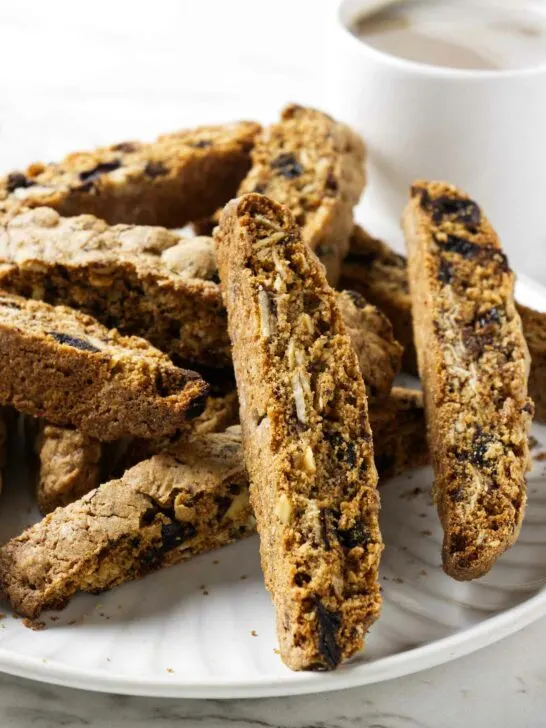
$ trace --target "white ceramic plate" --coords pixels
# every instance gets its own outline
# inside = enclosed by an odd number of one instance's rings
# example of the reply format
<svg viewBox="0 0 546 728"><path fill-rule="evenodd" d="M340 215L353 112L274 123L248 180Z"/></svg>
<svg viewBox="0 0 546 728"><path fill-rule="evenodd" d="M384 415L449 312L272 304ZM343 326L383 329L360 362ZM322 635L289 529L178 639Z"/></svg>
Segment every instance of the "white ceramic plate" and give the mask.
<svg viewBox="0 0 546 728"><path fill-rule="evenodd" d="M426 468L387 482L382 489L382 528L386 545L382 563L383 615L369 633L366 651L332 674L291 673L281 662L276 652L273 610L261 578L256 537L98 596L78 596L64 612L45 614L46 630L35 632L11 616L8 609L0 624L0 669L12 674L74 687L128 694L212 698L271 696L324 691L376 682L415 672L462 656L511 634L546 613L546 464L536 460L529 481L529 507L518 544L502 557L490 574L477 582L458 583L445 576L440 565L441 530L430 499L431 469ZM32 502L30 481L22 449L17 455L18 467L9 472L0 510L0 541L4 541L37 518ZM518 286L518 300L546 311L546 290L527 280ZM533 453L546 449L546 427L535 426L533 434L540 443Z"/></svg>

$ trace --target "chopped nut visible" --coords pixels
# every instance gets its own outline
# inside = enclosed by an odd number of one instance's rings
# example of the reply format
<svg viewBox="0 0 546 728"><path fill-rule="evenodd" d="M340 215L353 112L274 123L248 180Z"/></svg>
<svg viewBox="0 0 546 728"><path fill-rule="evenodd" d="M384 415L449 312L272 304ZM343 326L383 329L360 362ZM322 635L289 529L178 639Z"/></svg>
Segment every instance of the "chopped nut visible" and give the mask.
<svg viewBox="0 0 546 728"><path fill-rule="evenodd" d="M316 465L314 455L311 446L307 445L304 451L302 460L303 468L307 473L316 473Z"/></svg>
<svg viewBox="0 0 546 728"><path fill-rule="evenodd" d="M281 233L281 237L285 235L283 228L269 219L262 215L256 214L254 217L255 221L260 223L264 226L272 229L280 233Z"/></svg>
<svg viewBox="0 0 546 728"><path fill-rule="evenodd" d="M297 418L303 424L307 424L308 420L307 419L305 399L301 373L296 371L292 378L292 382Z"/></svg>
<svg viewBox="0 0 546 728"><path fill-rule="evenodd" d="M262 289L258 293L258 297L260 309L261 328L261 332L264 337L269 338L276 330L275 320L271 317L269 298L268 293Z"/></svg>
<svg viewBox="0 0 546 728"><path fill-rule="evenodd" d="M286 494L282 493L277 502L275 509L275 514L284 525L288 525L290 522L292 514L292 508L289 500Z"/></svg>

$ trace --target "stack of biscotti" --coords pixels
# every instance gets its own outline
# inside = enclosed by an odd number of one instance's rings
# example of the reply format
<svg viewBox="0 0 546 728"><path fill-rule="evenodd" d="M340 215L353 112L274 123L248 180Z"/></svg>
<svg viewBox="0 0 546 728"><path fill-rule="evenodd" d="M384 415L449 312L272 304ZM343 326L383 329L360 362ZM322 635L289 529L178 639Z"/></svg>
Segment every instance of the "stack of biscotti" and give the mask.
<svg viewBox="0 0 546 728"><path fill-rule="evenodd" d="M371 236L359 226L355 226L351 238L349 252L343 263L339 285L343 289L353 289L363 295L365 299L379 308L390 319L396 339L404 346L403 369L412 374L417 374L417 366L413 335L411 311L412 307L408 281L407 264L405 257L393 251L386 243ZM528 387L529 393L535 404L535 418L539 421L546 421L546 314L516 303L531 359Z"/></svg>
<svg viewBox="0 0 546 728"><path fill-rule="evenodd" d="M444 567L456 579L480 577L516 538L525 506L526 441L532 406L526 396L527 353L512 295L513 279L494 232L474 201L445 183L418 183L404 217L410 264L354 225L353 209L364 187L365 145L350 129L318 111L293 105L284 110L278 123L263 130L251 122L179 132L147 145L128 142L13 173L0 180L0 405L23 412L36 461L36 498L45 518L0 549L0 587L15 609L28 617L62 606L78 591L101 591L260 531L263 572L275 606L281 658L293 669L332 670L360 649L381 608L378 568L381 551L378 480L429 463L429 448L436 472L435 495L444 531ZM540 315L521 309L532 351L545 352ZM403 355L403 367L415 370L416 352L424 393L394 386ZM188 239L166 228L197 220L206 235ZM0 469L4 428L0 409ZM538 353L533 370L540 377Z"/></svg>

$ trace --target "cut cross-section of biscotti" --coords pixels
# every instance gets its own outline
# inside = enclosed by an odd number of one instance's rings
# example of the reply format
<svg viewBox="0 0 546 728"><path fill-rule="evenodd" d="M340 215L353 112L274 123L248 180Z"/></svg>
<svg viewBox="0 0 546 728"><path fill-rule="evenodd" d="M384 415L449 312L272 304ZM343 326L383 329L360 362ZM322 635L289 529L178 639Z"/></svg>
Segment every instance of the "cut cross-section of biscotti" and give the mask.
<svg viewBox="0 0 546 728"><path fill-rule="evenodd" d="M504 551L517 540L525 509L526 497L525 473L528 467L528 434L533 408L527 393L529 356L513 297L514 278L495 232L477 204L455 187L442 182L416 182L412 188L410 201L402 217L408 252L408 269L412 303L414 334L419 370L424 391L430 448L435 471L435 498L444 531L443 561L446 572L457 579L472 579L485 574Z"/></svg>
<svg viewBox="0 0 546 728"><path fill-rule="evenodd" d="M361 371L367 390L368 396L372 398L387 396L391 390L392 384L400 369L403 348L394 338L392 325L383 313L377 308L366 301L361 294L355 291L343 291L337 294L337 303L347 331L357 355Z"/></svg>
<svg viewBox="0 0 546 728"><path fill-rule="evenodd" d="M263 194L288 207L302 231L302 238L321 258L326 267L330 282L337 283L341 262L348 249L348 243L353 224L353 208L360 198L365 182L365 147L359 136L346 126L316 110L292 104L284 109L279 122L265 129L257 138L252 154L252 167L239 188L239 195L255 192Z"/></svg>
<svg viewBox="0 0 546 728"><path fill-rule="evenodd" d="M357 360L340 313L335 294L327 284L322 266L304 242L288 208L260 195L249 194L226 205L216 235L219 269L228 312L228 322L239 397L245 456L251 484L251 496L261 538L262 568L276 608L281 658L293 669L331 669L362 647L366 631L380 613L378 567L382 544L378 524L379 500L365 390Z"/></svg>
<svg viewBox="0 0 546 728"><path fill-rule="evenodd" d="M64 215L94 214L114 224L121 223L182 227L191 220L209 215L233 196L250 165L249 153L260 127L251 121L219 126L203 127L162 136L148 144L132 141L90 151L71 154L59 163L33 164L23 172L15 171L0 179L0 200L12 201L32 207L41 206L53 207Z"/></svg>
<svg viewBox="0 0 546 728"><path fill-rule="evenodd" d="M0 405L9 405L26 414L43 417L53 424L75 426L87 435L106 441L118 439L128 436L157 437L173 433L189 419L203 411L208 386L196 373L175 367L167 357L142 339L122 336L115 330L108 330L90 317L63 306L56 307L0 292Z"/></svg>
<svg viewBox="0 0 546 728"><path fill-rule="evenodd" d="M417 367L411 316L411 300L407 277L407 262L404 256L397 254L385 243L370 236L360 226L355 226L351 239L349 253L343 264L339 287L353 289L360 293L371 303L378 307L391 321L396 339L403 345L403 370L413 374L417 373ZM528 388L535 405L535 420L546 421L546 313L535 311L520 304L516 303L531 358L531 364Z"/></svg>
<svg viewBox="0 0 546 728"><path fill-rule="evenodd" d="M170 438L147 440L134 439L129 442L103 443L76 430L52 425L34 419L26 434L32 441L32 447L36 455L36 496L38 505L42 513L46 514L58 507L68 505L106 481L121 474L127 468L173 445ZM176 439L186 440L193 435L203 435L224 430L238 421L238 403L236 391L220 396L210 396L207 400L204 412L184 425Z"/></svg>
<svg viewBox="0 0 546 728"><path fill-rule="evenodd" d="M394 386L389 397L370 403L369 416L373 437L375 462L380 477L384 478L400 474L408 470L423 466L430 463L423 398L422 392Z"/></svg>
<svg viewBox="0 0 546 728"><path fill-rule="evenodd" d="M226 433L194 437L172 450L153 457L128 470L120 480L110 481L72 504L58 509L5 545L0 552L0 588L17 613L34 618L45 609L62 608L77 591L95 593L224 545L255 531L255 522L248 500L247 476L241 454L240 441L237 435Z"/></svg>
<svg viewBox="0 0 546 728"><path fill-rule="evenodd" d="M190 362L211 367L224 367L230 364L230 351L225 310L221 301L213 243L211 238L183 238L163 228L122 225L112 226L90 215L66 218L49 208L38 208L13 216L6 215L0 224L0 288L53 304L69 305L94 316L106 326L118 328L122 333L140 335L178 362Z"/></svg>

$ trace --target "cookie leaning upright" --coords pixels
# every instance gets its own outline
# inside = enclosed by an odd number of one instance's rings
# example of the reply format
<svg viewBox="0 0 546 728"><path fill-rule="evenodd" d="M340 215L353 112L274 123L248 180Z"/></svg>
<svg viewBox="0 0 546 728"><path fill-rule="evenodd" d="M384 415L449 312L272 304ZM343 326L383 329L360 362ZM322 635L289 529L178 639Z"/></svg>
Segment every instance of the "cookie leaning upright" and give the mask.
<svg viewBox="0 0 546 728"><path fill-rule="evenodd" d="M321 259L327 270L329 279L334 285L338 280L341 261L349 248L349 239L353 224L353 207L357 204L365 184L365 147L360 137L348 127L319 111L291 104L283 111L279 122L267 128L257 137L251 154L252 166L239 188L239 195L255 192L265 195L289 208L302 231L302 238Z"/></svg>
<svg viewBox="0 0 546 728"><path fill-rule="evenodd" d="M417 182L412 186L411 199L404 212L403 223L408 249L408 267L418 365L424 391L430 446L435 472L435 497L444 532L443 560L446 573L460 580L476 578L486 573L498 558L518 537L526 502L525 473L528 467L528 434L533 408L527 394L529 356L513 297L514 279L496 234L476 203L455 187L442 182Z"/></svg>
<svg viewBox="0 0 546 728"><path fill-rule="evenodd" d="M75 426L87 435L108 441L128 436L157 437L172 434L185 423L188 417L196 416L203 410L208 389L206 383L194 372L175 367L169 358L142 339L122 336L115 330L108 330L92 318L62 306L57 307L0 292L0 405L9 405L26 414L43 417L53 424Z"/></svg>
<svg viewBox="0 0 546 728"><path fill-rule="evenodd" d="M277 629L282 659L293 669L332 669L362 647L365 633L380 612L380 597L377 572L382 545L378 524L379 501L365 390L356 355L351 345L334 294L327 284L322 266L304 242L289 210L264 196L250 194L227 204L216 232L219 269L225 301L238 388L245 457L251 483L251 496L261 538L262 568L277 611Z"/></svg>

